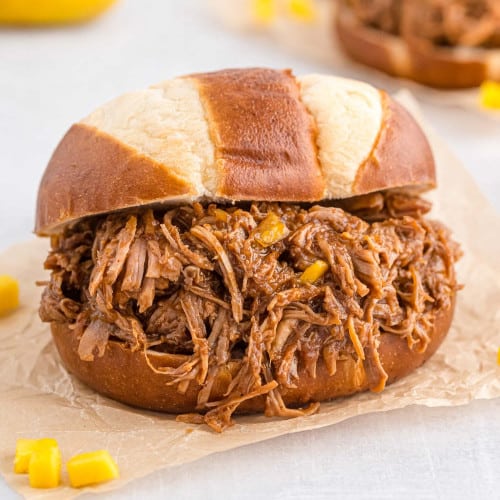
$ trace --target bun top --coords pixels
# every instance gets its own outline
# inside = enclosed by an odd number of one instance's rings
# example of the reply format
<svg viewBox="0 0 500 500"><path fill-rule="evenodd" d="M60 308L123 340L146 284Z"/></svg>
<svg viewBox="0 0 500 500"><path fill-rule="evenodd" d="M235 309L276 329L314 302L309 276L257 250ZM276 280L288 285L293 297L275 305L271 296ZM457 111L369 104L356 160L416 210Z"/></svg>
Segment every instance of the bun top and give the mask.
<svg viewBox="0 0 500 500"><path fill-rule="evenodd" d="M435 185L435 172L432 152L423 132L405 109L386 94L365 83L329 76L313 75L294 77L291 72L258 68L226 70L183 77L167 81L143 90L123 95L104 105L70 128L56 149L47 167L39 189L35 231L42 236L59 231L61 226L87 216L151 204L176 204L207 200L222 202L254 200L304 202L344 198L390 188L411 187L426 189Z"/></svg>

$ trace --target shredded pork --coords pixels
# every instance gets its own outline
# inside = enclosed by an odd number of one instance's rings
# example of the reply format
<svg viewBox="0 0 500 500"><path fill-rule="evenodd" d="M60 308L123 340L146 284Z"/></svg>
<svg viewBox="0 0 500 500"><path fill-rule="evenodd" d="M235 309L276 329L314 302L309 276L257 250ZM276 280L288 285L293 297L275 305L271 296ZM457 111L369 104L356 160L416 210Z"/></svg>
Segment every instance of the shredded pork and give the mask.
<svg viewBox="0 0 500 500"><path fill-rule="evenodd" d="M387 376L377 355L380 333L388 333L404 337L412 349L424 352L430 340L428 334L436 309L451 307L451 298L457 286L453 266L460 253L444 226L423 218L431 205L419 197L404 193L376 194L347 200L336 206L301 207L284 204L254 203L246 206L184 205L167 212L144 210L129 214L114 214L82 220L52 239L52 248L45 265L53 274L44 292L39 315L45 322L69 322L80 337L79 356L89 361L102 354L109 339L125 342L131 350L152 350L189 355L186 361L177 368L152 369L164 374L168 383L184 394L192 380L200 384L198 408L206 423L219 432L232 423L231 416L242 402L260 396L266 397L266 414L286 417L309 414L319 410L317 402L299 410L286 407L280 390L295 387L302 368L313 378L321 361L333 377L339 360L351 358L362 363L373 391L383 390ZM267 246L259 244L257 227L272 212L286 227L286 236ZM220 373L227 373L227 363L236 360L240 363L222 400L212 400L212 386ZM301 281L302 273L318 259L328 263L328 271L311 284ZM186 416L195 422L202 418Z"/></svg>
<svg viewBox="0 0 500 500"><path fill-rule="evenodd" d="M418 39L426 40L436 45L445 46L463 46L492 48L500 46L500 2L496 0L346 0L352 7L358 18L364 23L375 28L413 40Z"/></svg>

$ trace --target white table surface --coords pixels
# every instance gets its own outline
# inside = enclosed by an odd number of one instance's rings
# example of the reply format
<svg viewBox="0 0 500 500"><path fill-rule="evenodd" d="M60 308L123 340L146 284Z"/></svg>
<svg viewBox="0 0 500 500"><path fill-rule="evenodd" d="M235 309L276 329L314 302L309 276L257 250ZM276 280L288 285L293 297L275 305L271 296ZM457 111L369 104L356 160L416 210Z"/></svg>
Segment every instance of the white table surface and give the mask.
<svg viewBox="0 0 500 500"><path fill-rule="evenodd" d="M0 249L31 237L36 194L39 179L54 147L71 123L113 96L180 74L226 67L264 65L274 67L292 67L298 73L328 70L293 56L263 40L249 39L224 31L199 8L204 0L122 0L112 11L95 22L84 26L51 30L0 30ZM286 436L209 457L192 464L153 474L114 494L109 498L265 498L294 499L317 498L469 498L500 498L500 399L490 401L478 401L465 407L432 409L417 407L356 418L325 429ZM500 120L496 121L457 108L443 107L422 103L425 116L462 160L493 204L500 210ZM0 479L0 499L17 497ZM355 76L357 70L354 66L349 75Z"/></svg>

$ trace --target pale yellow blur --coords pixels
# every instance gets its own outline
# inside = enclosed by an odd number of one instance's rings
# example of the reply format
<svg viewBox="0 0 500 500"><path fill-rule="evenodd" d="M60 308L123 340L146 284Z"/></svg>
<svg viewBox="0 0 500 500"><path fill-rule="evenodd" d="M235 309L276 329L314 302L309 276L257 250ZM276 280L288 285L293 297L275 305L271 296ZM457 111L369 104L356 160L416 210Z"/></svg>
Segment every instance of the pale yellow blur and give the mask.
<svg viewBox="0 0 500 500"><path fill-rule="evenodd" d="M95 17L110 7L117 0L0 0L0 24L21 25L46 25L70 23L85 21Z"/></svg>
<svg viewBox="0 0 500 500"><path fill-rule="evenodd" d="M500 82L489 81L485 81L481 86L480 91L480 100L481 106L487 109L500 110Z"/></svg>

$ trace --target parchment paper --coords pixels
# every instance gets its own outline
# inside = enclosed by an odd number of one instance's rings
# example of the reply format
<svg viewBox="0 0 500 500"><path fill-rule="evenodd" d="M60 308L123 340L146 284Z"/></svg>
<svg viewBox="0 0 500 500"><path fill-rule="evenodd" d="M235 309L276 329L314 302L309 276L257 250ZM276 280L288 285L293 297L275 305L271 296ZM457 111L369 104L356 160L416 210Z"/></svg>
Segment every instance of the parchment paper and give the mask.
<svg viewBox="0 0 500 500"><path fill-rule="evenodd" d="M334 18L336 6L334 0L313 0L317 14L314 20L307 22L282 13L269 25L259 25L252 18L249 0L209 0L208 4L219 19L230 29L268 38L270 43L278 43L290 52L310 61L323 65L322 72L333 71L338 75L366 80L378 87L393 92L402 87L407 88L420 98L436 105L462 108L500 122L500 110L489 110L481 107L479 103L479 89L451 90L440 90L425 86L412 81L393 77L367 66L357 63L348 57L340 46L334 33Z"/></svg>
<svg viewBox="0 0 500 500"><path fill-rule="evenodd" d="M92 489L106 491L122 487L128 482L160 469L186 463L211 454L285 434L323 427L364 413L385 411L410 405L443 406L464 405L472 400L500 397L500 368L496 363L496 355L500 342L500 260L497 255L500 244L500 218L479 191L472 179L438 137L431 135L439 170L439 189L432 194L434 204L433 217L441 219L453 228L456 237L462 244L465 255L459 266L459 277L465 288L459 295L455 319L451 330L443 345L428 363L408 377L389 387L379 395L368 393L324 404L317 415L290 420L270 419L261 416L237 417L235 426L219 435L202 426L194 426L175 422L174 417L130 408L95 394L65 372L51 340L48 326L40 322L37 313L40 291L33 282L46 277L41 270L48 246L46 241L33 240L16 246L0 255L0 274L9 273L21 280L22 306L13 314L0 320L0 471L10 486L28 498L72 498L83 491L69 488L66 477L58 490L34 490L29 487L27 475L14 475L12 466L16 437L52 437L58 440L65 461L77 453L105 448L116 458L121 471L121 479ZM413 107L413 101L406 96L405 103Z"/></svg>

